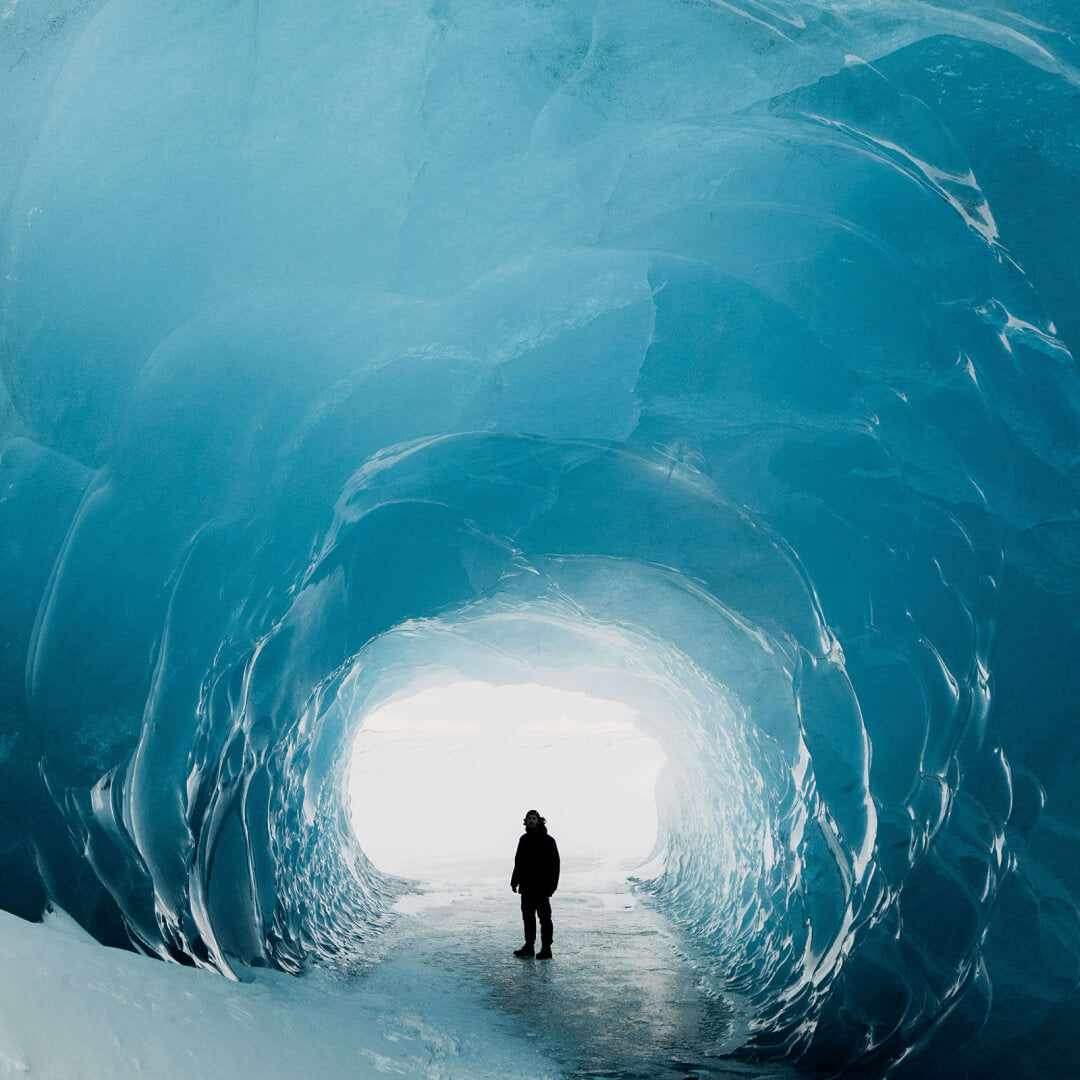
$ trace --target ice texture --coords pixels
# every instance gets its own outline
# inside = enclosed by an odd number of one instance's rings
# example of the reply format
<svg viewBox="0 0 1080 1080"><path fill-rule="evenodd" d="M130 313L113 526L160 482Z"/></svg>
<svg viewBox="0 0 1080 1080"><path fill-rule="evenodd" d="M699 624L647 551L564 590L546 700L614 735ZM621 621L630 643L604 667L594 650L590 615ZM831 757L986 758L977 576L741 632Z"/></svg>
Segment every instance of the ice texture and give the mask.
<svg viewBox="0 0 1080 1080"><path fill-rule="evenodd" d="M1080 972L1080 664L1077 341L1080 25L1068 0L935 4L901 0L623 0L405 0L152 4L131 0L13 0L0 11L2 385L0 389L0 905L33 918L51 900L103 941L240 976L255 965L295 972L348 959L395 895L353 840L343 799L347 750L366 712L406 691L458 681L537 682L626 701L669 756L660 845L642 891L711 956L706 977L748 1009L745 1055L901 1076L970 1075L1072 1075Z"/></svg>

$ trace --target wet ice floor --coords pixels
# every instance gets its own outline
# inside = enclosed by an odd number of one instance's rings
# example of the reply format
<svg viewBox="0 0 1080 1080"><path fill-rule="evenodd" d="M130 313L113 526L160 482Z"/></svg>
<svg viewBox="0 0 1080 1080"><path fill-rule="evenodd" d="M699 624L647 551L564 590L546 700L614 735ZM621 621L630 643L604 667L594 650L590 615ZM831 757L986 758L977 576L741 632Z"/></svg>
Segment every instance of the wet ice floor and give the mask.
<svg viewBox="0 0 1080 1080"><path fill-rule="evenodd" d="M678 938L663 916L628 892L626 881L596 878L575 883L576 891L563 889L553 898L554 960L517 959L511 954L523 941L519 901L506 882L489 881L427 889L423 894L404 897L398 906L399 916L378 946L379 964L429 971L433 980L450 973L468 981L509 1030L561 1065L569 1078L623 1080L695 1077L790 1077L786 1070L748 1065L723 1055L732 1049L735 1011L729 1001L705 991L698 974L680 950Z"/></svg>

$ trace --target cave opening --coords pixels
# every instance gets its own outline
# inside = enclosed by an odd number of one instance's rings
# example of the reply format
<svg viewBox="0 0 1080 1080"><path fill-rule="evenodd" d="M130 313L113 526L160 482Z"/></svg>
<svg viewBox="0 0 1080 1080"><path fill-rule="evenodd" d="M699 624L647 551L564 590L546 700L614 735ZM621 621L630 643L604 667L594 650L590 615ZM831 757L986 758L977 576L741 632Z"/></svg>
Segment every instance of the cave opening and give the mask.
<svg viewBox="0 0 1080 1080"><path fill-rule="evenodd" d="M349 815L357 843L382 873L434 883L507 877L525 809L539 807L562 848L564 868L579 875L629 871L643 864L658 847L657 780L668 760L661 746L636 725L634 711L623 702L533 682L495 685L475 679L403 693L369 713L354 738L346 780Z"/></svg>
<svg viewBox="0 0 1080 1080"><path fill-rule="evenodd" d="M787 784L776 802L770 796L786 769L781 693L773 687L786 673L737 627L725 637L723 624L708 639L727 659L724 684L673 641L605 611L603 620L561 591L521 598L509 588L480 604L401 625L371 641L322 686L299 723L298 761L289 795L303 804L311 844L287 849L278 868L305 947L323 963L365 963L389 915L444 904L478 907L476 925L503 916L515 848L527 809L541 811L562 852L561 903L643 905L716 955L716 988L727 985L726 971L751 951L766 981L780 962L773 929L783 926L799 863L788 856L788 840L805 820L804 793L798 782ZM677 591L669 600L696 601Z"/></svg>

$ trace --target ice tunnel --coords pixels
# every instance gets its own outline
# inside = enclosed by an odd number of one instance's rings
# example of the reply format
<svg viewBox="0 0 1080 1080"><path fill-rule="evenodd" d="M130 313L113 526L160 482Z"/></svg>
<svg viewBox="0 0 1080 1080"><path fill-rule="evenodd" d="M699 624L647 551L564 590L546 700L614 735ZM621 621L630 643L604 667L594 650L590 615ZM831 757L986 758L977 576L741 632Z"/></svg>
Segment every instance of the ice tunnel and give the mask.
<svg viewBox="0 0 1080 1080"><path fill-rule="evenodd" d="M0 14L0 183L3 187L0 370L0 908L31 921L60 908L100 942L238 979L347 966L384 925L402 883L366 856L346 791L351 751L367 717L408 695L472 680L496 687L535 685L618 703L662 752L655 845L634 889L692 945L709 992L736 997L746 1019L726 1058L828 1075L1067 1078L1080 1072L1080 724L1080 438L1079 323L1080 21L1067 0L621 0L404 0L151 4L130 0L7 0Z"/></svg>

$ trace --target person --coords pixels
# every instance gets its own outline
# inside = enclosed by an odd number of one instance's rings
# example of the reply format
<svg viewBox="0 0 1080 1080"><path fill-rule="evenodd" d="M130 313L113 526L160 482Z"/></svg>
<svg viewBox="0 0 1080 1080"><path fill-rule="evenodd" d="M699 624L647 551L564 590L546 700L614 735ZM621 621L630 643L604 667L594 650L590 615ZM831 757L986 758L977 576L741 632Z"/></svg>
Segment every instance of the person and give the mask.
<svg viewBox="0 0 1080 1080"><path fill-rule="evenodd" d="M552 958L553 928L550 899L557 889L560 870L560 858L555 839L547 833L546 820L534 809L527 812L524 819L525 832L518 841L511 881L512 891L520 892L525 938L525 945L513 953L516 957ZM540 917L541 949L535 954L536 918Z"/></svg>

